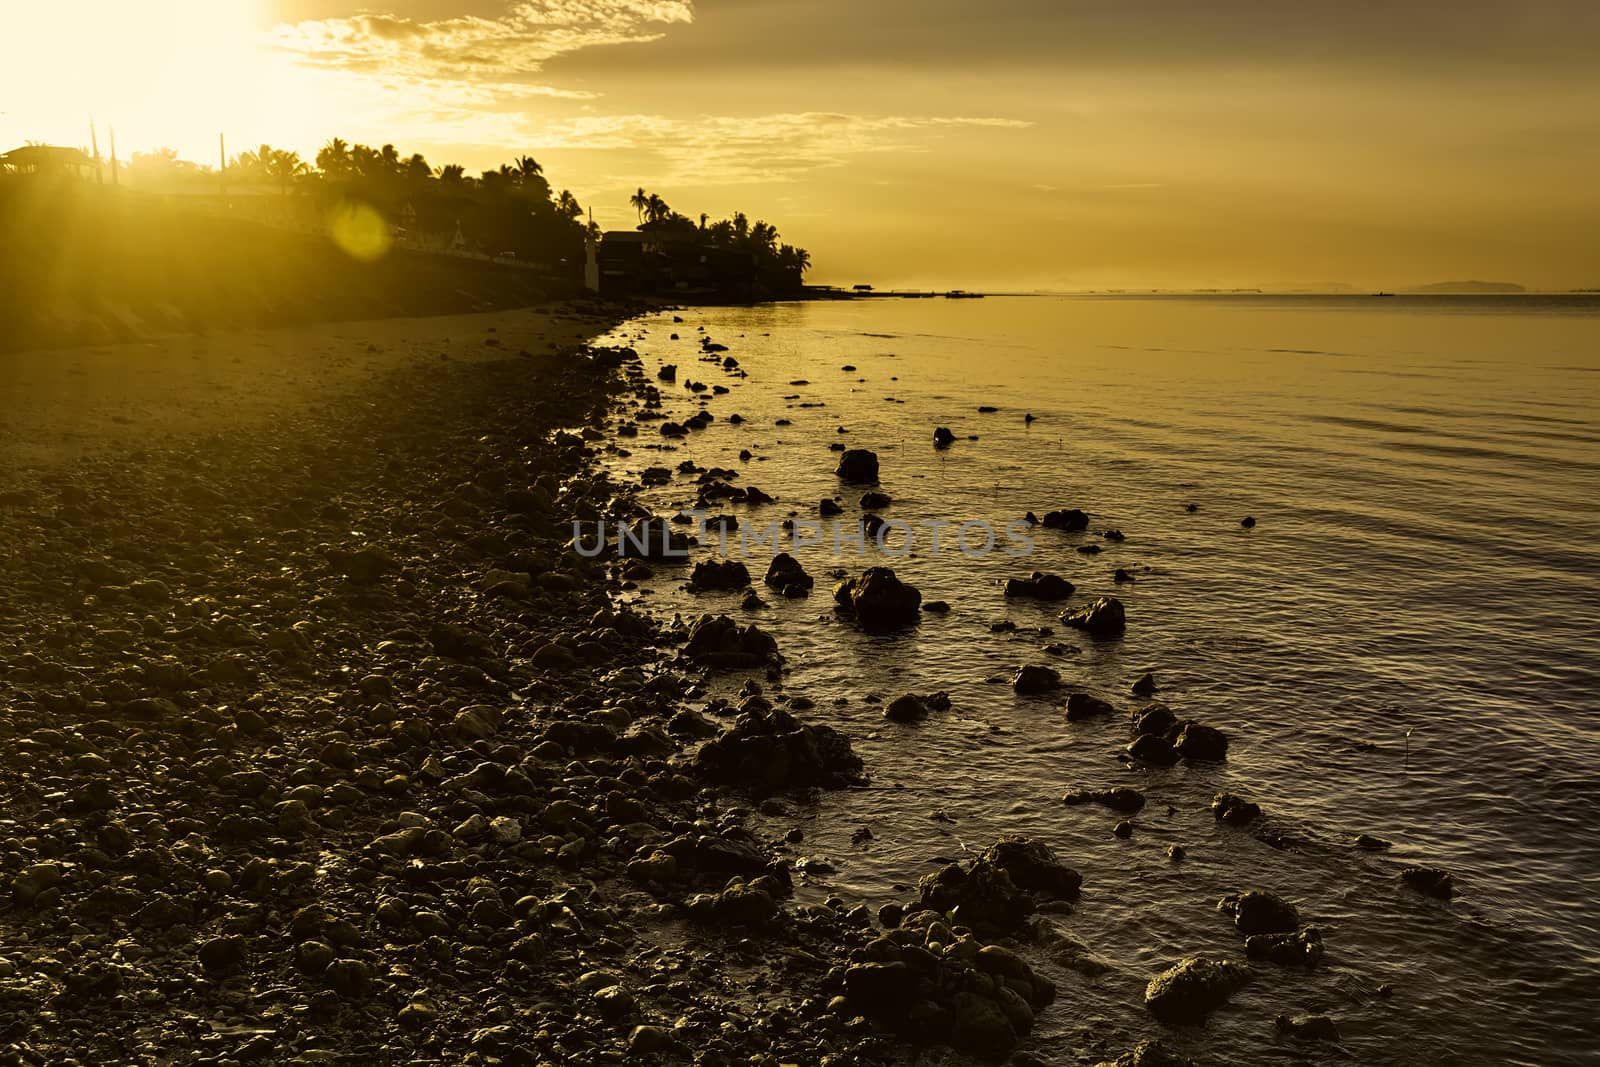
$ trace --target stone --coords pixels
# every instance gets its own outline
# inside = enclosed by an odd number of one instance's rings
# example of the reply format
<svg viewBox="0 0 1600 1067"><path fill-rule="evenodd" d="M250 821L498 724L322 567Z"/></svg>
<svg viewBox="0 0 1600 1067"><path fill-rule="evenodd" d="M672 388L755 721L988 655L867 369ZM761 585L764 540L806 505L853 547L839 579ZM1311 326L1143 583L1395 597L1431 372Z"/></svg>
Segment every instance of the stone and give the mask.
<svg viewBox="0 0 1600 1067"><path fill-rule="evenodd" d="M1217 820L1233 826L1243 826L1261 816L1260 805L1228 792L1222 792L1215 795L1212 804L1212 811Z"/></svg>
<svg viewBox="0 0 1600 1067"><path fill-rule="evenodd" d="M1137 697L1146 699L1156 692L1157 686L1153 674L1147 672L1134 682L1130 688L1130 692Z"/></svg>
<svg viewBox="0 0 1600 1067"><path fill-rule="evenodd" d="M1012 681L1013 690L1020 695L1039 695L1055 691L1063 685L1060 673L1050 667L1039 665L1025 665L1018 670Z"/></svg>
<svg viewBox="0 0 1600 1067"><path fill-rule="evenodd" d="M1140 734L1125 748L1129 755L1140 762L1159 767L1170 767L1179 761L1180 755L1171 743L1160 737L1148 734Z"/></svg>
<svg viewBox="0 0 1600 1067"><path fill-rule="evenodd" d="M1041 523L1046 529L1054 529L1069 532L1075 532L1087 529L1089 519L1086 513L1078 509L1051 510L1043 516Z"/></svg>
<svg viewBox="0 0 1600 1067"><path fill-rule="evenodd" d="M1159 1019L1167 1023L1199 1024L1254 978L1254 971L1246 965L1231 961L1202 957L1188 957L1150 980L1144 994L1145 1006Z"/></svg>
<svg viewBox="0 0 1600 1067"><path fill-rule="evenodd" d="M1330 1016L1319 1014L1301 1014L1293 1016L1280 1015L1275 1018L1275 1026L1278 1031L1298 1040L1323 1041L1336 1041L1340 1039L1340 1033L1334 1020Z"/></svg>
<svg viewBox="0 0 1600 1067"><path fill-rule="evenodd" d="M1061 621L1067 625L1084 631L1093 637L1101 639L1113 639L1121 637L1125 633L1126 623L1125 612L1122 604L1116 597L1099 597L1084 607L1061 614Z"/></svg>
<svg viewBox="0 0 1600 1067"><path fill-rule="evenodd" d="M1251 890L1223 898L1217 903L1218 910L1234 916L1236 927L1246 935L1295 932L1299 925L1298 909L1269 891Z"/></svg>
<svg viewBox="0 0 1600 1067"><path fill-rule="evenodd" d="M1400 879L1405 885L1425 895L1442 900L1450 900L1455 894L1453 875L1441 868L1426 866L1412 866L1401 870Z"/></svg>
<svg viewBox="0 0 1600 1067"><path fill-rule="evenodd" d="M771 560L763 580L766 585L780 591L786 596L802 595L814 587L814 578L807 573L797 559L786 552L780 552Z"/></svg>
<svg viewBox="0 0 1600 1067"><path fill-rule="evenodd" d="M1075 722L1114 715L1116 710L1109 702L1085 693L1074 693L1069 696L1066 706L1066 717L1069 722Z"/></svg>
<svg viewBox="0 0 1600 1067"><path fill-rule="evenodd" d="M946 448L956 441L956 436L949 428L940 426L935 429L933 439L935 448Z"/></svg>
<svg viewBox="0 0 1600 1067"><path fill-rule="evenodd" d="M1298 966L1313 967L1322 959L1323 945L1320 933L1315 927L1309 927L1292 932L1269 933L1247 936L1245 942L1247 958L1265 960L1287 966Z"/></svg>
<svg viewBox="0 0 1600 1067"><path fill-rule="evenodd" d="M863 449L849 449L842 454L835 473L843 481L855 483L873 483L879 479L879 459L875 452Z"/></svg>
<svg viewBox="0 0 1600 1067"><path fill-rule="evenodd" d="M1052 601L1062 600L1071 596L1075 591L1074 584L1058 575L1035 571L1027 578L1016 578L1008 579L1004 588L1004 595L1009 598L1029 598Z"/></svg>
<svg viewBox="0 0 1600 1067"><path fill-rule="evenodd" d="M688 583L692 590L738 590L750 585L751 579L748 569L744 563L737 560L712 559L696 562Z"/></svg>
<svg viewBox="0 0 1600 1067"><path fill-rule="evenodd" d="M1141 810L1146 802L1144 795L1137 790L1123 786L1100 790L1079 790L1066 794L1063 798L1064 803L1071 806L1092 802L1102 804L1120 813L1130 814Z"/></svg>
<svg viewBox="0 0 1600 1067"><path fill-rule="evenodd" d="M1187 761L1220 762L1226 759L1229 738L1220 730L1204 723L1186 722L1173 745Z"/></svg>
<svg viewBox="0 0 1600 1067"><path fill-rule="evenodd" d="M240 935L227 935L207 940L200 945L198 951L198 958L201 965L208 974L226 974L236 969L244 962L246 955L246 940Z"/></svg>
<svg viewBox="0 0 1600 1067"><path fill-rule="evenodd" d="M834 588L834 598L840 609L853 616L860 627L870 632L887 632L913 624L920 618L921 594L916 588L898 579L893 569L885 567L870 567L860 577L843 580Z"/></svg>
<svg viewBox="0 0 1600 1067"><path fill-rule="evenodd" d="M1043 892L1055 896L1070 899L1078 897L1083 878L1077 871L1062 864L1051 849L1041 842L1014 835L1008 835L1001 838L984 852L982 858L985 862L1005 872L1015 886L1024 890Z"/></svg>

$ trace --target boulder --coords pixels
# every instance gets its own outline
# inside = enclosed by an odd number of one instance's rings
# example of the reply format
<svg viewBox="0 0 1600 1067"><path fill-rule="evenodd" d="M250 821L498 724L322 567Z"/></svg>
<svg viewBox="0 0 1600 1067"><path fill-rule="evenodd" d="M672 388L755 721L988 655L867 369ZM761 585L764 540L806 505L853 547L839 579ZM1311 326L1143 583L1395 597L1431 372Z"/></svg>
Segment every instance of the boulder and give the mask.
<svg viewBox="0 0 1600 1067"><path fill-rule="evenodd" d="M1052 692L1062 687L1062 680L1058 671L1046 666L1029 664L1020 668L1014 677L1012 683L1014 691L1020 695L1037 695Z"/></svg>
<svg viewBox="0 0 1600 1067"><path fill-rule="evenodd" d="M848 449L842 455L834 473L843 481L854 483L875 483L879 476L879 460L875 452L863 449Z"/></svg>
<svg viewBox="0 0 1600 1067"><path fill-rule="evenodd" d="M1217 820L1233 826L1243 826L1253 821L1261 815L1261 808L1255 803L1228 792L1222 792L1215 795L1212 804L1212 811Z"/></svg>
<svg viewBox="0 0 1600 1067"><path fill-rule="evenodd" d="M1308 927L1302 930L1291 932L1269 933L1247 936L1245 941L1246 955L1253 960L1265 960L1287 966L1298 966L1313 967L1322 959L1323 945L1320 931L1313 927Z"/></svg>
<svg viewBox="0 0 1600 1067"><path fill-rule="evenodd" d="M737 560L725 559L714 559L696 562L688 584L693 591L712 590L738 590L750 585L750 574L745 564Z"/></svg>
<svg viewBox="0 0 1600 1067"><path fill-rule="evenodd" d="M814 587L814 579L803 568L797 559L785 551L773 556L763 580L766 585L780 591L785 597L796 597L805 595Z"/></svg>
<svg viewBox="0 0 1600 1067"><path fill-rule="evenodd" d="M1340 1033L1334 1020L1330 1016L1319 1014L1301 1014L1293 1016L1280 1015L1275 1018L1275 1026L1278 1031L1298 1040L1319 1040L1336 1041L1340 1039Z"/></svg>
<svg viewBox="0 0 1600 1067"><path fill-rule="evenodd" d="M1165 739L1155 735L1143 734L1136 737L1126 748L1127 753L1137 761L1154 766L1169 767L1177 763L1180 757L1176 749Z"/></svg>
<svg viewBox="0 0 1600 1067"><path fill-rule="evenodd" d="M702 615L690 628L683 654L703 666L717 668L761 667L780 662L775 640L770 634L751 625L741 627L728 616Z"/></svg>
<svg viewBox="0 0 1600 1067"><path fill-rule="evenodd" d="M710 781L738 786L752 792L762 794L819 786L833 788L862 782L862 762L853 752L848 739L827 726L805 724L785 710L765 708L748 701L750 709L740 716L734 725L700 747L694 758L695 773Z"/></svg>
<svg viewBox="0 0 1600 1067"><path fill-rule="evenodd" d="M1073 532L1085 530L1089 522L1088 515L1083 511L1075 509L1048 511L1040 522L1045 528Z"/></svg>
<svg viewBox="0 0 1600 1067"><path fill-rule="evenodd" d="M946 427L937 427L934 433L934 446L941 449L946 448L956 441L956 436L951 430Z"/></svg>
<svg viewBox="0 0 1600 1067"><path fill-rule="evenodd" d="M1203 723L1189 722L1184 724L1173 746L1185 759L1193 761L1220 762L1226 759L1229 738L1220 730Z"/></svg>
<svg viewBox="0 0 1600 1067"><path fill-rule="evenodd" d="M1067 599L1076 590L1073 584L1060 576L1036 571L1029 578L1016 578L1008 579L1004 588L1004 595L1009 598L1030 598L1053 601Z"/></svg>
<svg viewBox="0 0 1600 1067"><path fill-rule="evenodd" d="M1042 843L1024 837L1008 835L1001 838L983 853L982 858L986 863L1005 872L1018 888L1070 899L1078 897L1082 881L1081 874L1062 864L1050 848Z"/></svg>
<svg viewBox="0 0 1600 1067"><path fill-rule="evenodd" d="M1234 917L1236 927L1246 935L1281 933L1292 933L1298 929L1299 919L1296 908L1275 894L1267 891L1251 890L1222 898L1217 905L1218 910Z"/></svg>
<svg viewBox="0 0 1600 1067"><path fill-rule="evenodd" d="M1103 1061L1095 1067L1196 1067L1193 1061L1170 1050L1159 1041L1146 1039L1141 1041L1132 1049L1122 1054L1115 1061Z"/></svg>
<svg viewBox="0 0 1600 1067"><path fill-rule="evenodd" d="M1091 802L1102 804L1120 813L1129 814L1140 811L1147 801L1142 793L1129 787L1118 786L1101 790L1077 790L1063 796L1063 802L1071 807Z"/></svg>
<svg viewBox="0 0 1600 1067"><path fill-rule="evenodd" d="M1412 889L1431 897L1442 900L1449 900L1455 895L1453 876L1448 872L1440 868L1427 866L1406 867L1400 874L1401 881Z"/></svg>
<svg viewBox="0 0 1600 1067"><path fill-rule="evenodd" d="M1084 631L1096 638L1110 639L1122 636L1126 626L1125 613L1122 603L1116 597L1101 597L1082 608L1062 614L1061 621L1067 625Z"/></svg>
<svg viewBox="0 0 1600 1067"><path fill-rule="evenodd" d="M1145 990L1145 1005L1158 1019L1168 1023L1202 1024L1207 1016L1253 979L1254 971L1246 965L1231 961L1201 957L1189 957L1151 979Z"/></svg>
<svg viewBox="0 0 1600 1067"><path fill-rule="evenodd" d="M1109 702L1085 693L1074 693L1069 696L1066 706L1066 716L1069 723L1114 715L1116 709Z"/></svg>
<svg viewBox="0 0 1600 1067"><path fill-rule="evenodd" d="M860 627L870 632L884 632L914 624L920 616L921 594L916 588L899 580L892 569L884 567L867 568L860 577L843 580L834 588L834 598L841 611L853 616Z"/></svg>

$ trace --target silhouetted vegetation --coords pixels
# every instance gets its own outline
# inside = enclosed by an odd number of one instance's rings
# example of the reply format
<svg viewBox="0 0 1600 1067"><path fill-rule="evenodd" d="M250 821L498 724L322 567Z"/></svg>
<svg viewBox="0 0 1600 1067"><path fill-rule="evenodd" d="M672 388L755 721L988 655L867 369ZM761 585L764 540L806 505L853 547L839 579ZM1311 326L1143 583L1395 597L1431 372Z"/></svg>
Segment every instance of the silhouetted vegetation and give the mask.
<svg viewBox="0 0 1600 1067"><path fill-rule="evenodd" d="M638 230L660 234L669 239L673 236L747 254L752 258L760 289L768 293L786 293L798 290L811 263L809 252L803 248L781 242L778 228L762 220L751 222L742 211L729 218L711 222L703 212L697 220L674 211L663 198L640 187L629 199L639 218Z"/></svg>

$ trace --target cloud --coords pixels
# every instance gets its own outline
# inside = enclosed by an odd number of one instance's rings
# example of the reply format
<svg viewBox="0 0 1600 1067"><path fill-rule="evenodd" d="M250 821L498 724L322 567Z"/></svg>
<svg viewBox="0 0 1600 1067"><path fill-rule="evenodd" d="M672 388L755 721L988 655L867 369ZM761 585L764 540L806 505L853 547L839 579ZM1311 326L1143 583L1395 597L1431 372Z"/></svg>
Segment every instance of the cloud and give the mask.
<svg viewBox="0 0 1600 1067"><path fill-rule="evenodd" d="M425 21L378 13L279 25L270 35L272 45L307 66L346 72L363 72L401 81L516 85L541 72L547 60L586 48L659 40L668 25L692 23L695 14L690 0L521 0L498 18L467 16Z"/></svg>
<svg viewBox="0 0 1600 1067"><path fill-rule="evenodd" d="M796 181L815 171L846 166L854 157L876 153L924 151L946 131L967 127L1026 128L1032 123L1004 118L952 116L878 116L825 112L799 112L749 116L703 115L688 119L646 114L588 116L542 124L528 132L542 148L654 152L664 163L664 171L655 179L665 183L715 185Z"/></svg>

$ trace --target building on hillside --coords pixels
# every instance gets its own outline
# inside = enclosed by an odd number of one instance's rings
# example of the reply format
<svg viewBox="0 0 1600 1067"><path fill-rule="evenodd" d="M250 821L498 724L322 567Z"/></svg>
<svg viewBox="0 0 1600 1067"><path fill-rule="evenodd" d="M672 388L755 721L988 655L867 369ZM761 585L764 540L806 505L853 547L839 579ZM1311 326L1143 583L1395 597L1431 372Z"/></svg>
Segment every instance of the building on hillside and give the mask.
<svg viewBox="0 0 1600 1067"><path fill-rule="evenodd" d="M98 167L96 161L80 149L43 145L26 145L0 155L0 171L13 174L40 176L66 176L82 178L94 177Z"/></svg>
<svg viewBox="0 0 1600 1067"><path fill-rule="evenodd" d="M703 243L697 233L634 231L609 231L602 236L597 252L600 293L607 298L658 295L684 299L703 298L740 302L756 299L758 287L754 257L748 253Z"/></svg>

